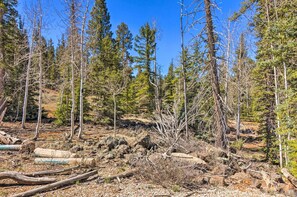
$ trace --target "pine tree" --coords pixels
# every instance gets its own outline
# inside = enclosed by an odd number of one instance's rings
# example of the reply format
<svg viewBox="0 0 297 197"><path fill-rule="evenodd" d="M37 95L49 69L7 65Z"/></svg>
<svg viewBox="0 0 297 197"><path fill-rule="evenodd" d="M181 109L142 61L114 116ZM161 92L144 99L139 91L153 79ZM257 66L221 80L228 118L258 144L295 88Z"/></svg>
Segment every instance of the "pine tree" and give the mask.
<svg viewBox="0 0 297 197"><path fill-rule="evenodd" d="M46 83L48 88L54 89L57 87L56 80L60 77L59 74L58 66L56 65L55 54L55 48L53 44L53 40L51 39L50 39L47 44L46 55L45 64L46 62L45 73L46 73L45 80L47 80L47 82Z"/></svg>
<svg viewBox="0 0 297 197"><path fill-rule="evenodd" d="M173 104L176 90L175 85L176 81L176 77L175 74L173 61L172 61L168 69L168 72L164 79L164 89L163 87L164 95L164 103L165 107L168 106L172 106Z"/></svg>
<svg viewBox="0 0 297 197"><path fill-rule="evenodd" d="M154 53L155 55L156 34L156 30L147 23L139 29L139 34L135 38L135 51L139 54L134 58L135 66L138 70L138 72L135 81L135 86L137 91L136 96L136 101L138 109L151 113L154 108L154 103L152 102L154 98L154 91L153 87L151 83L151 73L152 75L151 66L152 62L155 58Z"/></svg>
<svg viewBox="0 0 297 197"><path fill-rule="evenodd" d="M110 72L118 68L118 62L119 58L115 41L112 37L111 27L110 20L110 16L106 4L106 0L96 0L94 6L92 10L87 32L90 38L88 44L91 56L90 57L90 77L89 82L90 86L89 88L91 92L94 96L93 103L94 103L93 112L95 114L94 119L95 122L110 123L113 118L113 104L111 96L104 87L105 83L105 79L109 77Z"/></svg>
<svg viewBox="0 0 297 197"><path fill-rule="evenodd" d="M128 27L125 23L121 23L117 28L116 33L116 39L115 39L118 52L119 59L119 63L118 70L122 70L124 69L130 72L130 74L132 70L131 66L133 59L131 55L130 54L130 50L132 49L133 45L132 46L133 37ZM120 104L117 105L122 108L125 112L131 113L134 110L130 110L135 107L133 102L134 98L130 93L131 91L131 87L130 87L132 79L132 74L126 77L128 77L127 82L123 95L121 95L119 100Z"/></svg>

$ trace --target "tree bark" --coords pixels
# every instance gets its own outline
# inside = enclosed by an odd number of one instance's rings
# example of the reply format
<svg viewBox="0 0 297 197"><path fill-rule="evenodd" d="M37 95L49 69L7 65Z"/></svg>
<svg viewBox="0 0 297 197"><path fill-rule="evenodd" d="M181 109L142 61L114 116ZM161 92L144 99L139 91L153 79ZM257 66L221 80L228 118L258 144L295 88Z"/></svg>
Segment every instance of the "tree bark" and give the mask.
<svg viewBox="0 0 297 197"><path fill-rule="evenodd" d="M56 158L72 158L76 157L76 154L69 152L71 151L66 151L50 149L36 148L34 151L35 156L39 157Z"/></svg>
<svg viewBox="0 0 297 197"><path fill-rule="evenodd" d="M212 18L211 8L211 4L210 0L204 0L206 17L206 23L208 39L208 56L211 70L211 78L212 90L214 101L214 114L216 130L217 130L216 137L216 145L217 147L226 148L227 144L226 134L227 126L224 113L223 106L221 99L219 84L216 58L215 45L214 30Z"/></svg>
<svg viewBox="0 0 297 197"><path fill-rule="evenodd" d="M18 183L20 184L27 185L36 185L52 183L58 181L54 178L49 178L45 177L39 178L30 177L17 172L1 172L0 175L0 180L7 179L12 179Z"/></svg>
<svg viewBox="0 0 297 197"><path fill-rule="evenodd" d="M12 196L15 197L21 197L32 196L39 193L47 191L58 188L68 185L76 183L78 181L86 179L89 177L94 175L98 173L97 172L96 170L89 172L76 176L75 177L60 181L53 183L37 188L21 193Z"/></svg>

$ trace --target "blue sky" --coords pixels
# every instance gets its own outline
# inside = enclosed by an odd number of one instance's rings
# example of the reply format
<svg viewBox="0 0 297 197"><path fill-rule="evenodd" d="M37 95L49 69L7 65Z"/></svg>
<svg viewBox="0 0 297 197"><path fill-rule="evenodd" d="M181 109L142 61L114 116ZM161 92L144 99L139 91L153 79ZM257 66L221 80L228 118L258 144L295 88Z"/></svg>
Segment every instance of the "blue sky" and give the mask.
<svg viewBox="0 0 297 197"><path fill-rule="evenodd" d="M147 22L156 21L160 32L160 37L158 43L158 63L161 67L162 73L166 73L168 66L173 58L176 63L178 60L178 55L180 51L180 28L179 19L180 11L179 0L107 0L107 6L111 16L112 29L115 33L116 28L121 22L125 22L134 36L138 33L140 27ZM65 24L62 22L61 17L63 18L65 11L63 4L64 0L45 0L43 1L47 26L44 35L47 39L52 38L56 44L57 41L65 31ZM215 23L217 24L217 29L218 31L222 30L221 26L221 22L226 20L227 17L240 8L240 0L217 0L217 3L220 9L216 11ZM30 2L34 2L34 0L19 0L19 4L18 8L21 15L24 15L25 5L30 8ZM196 33L193 31L187 35L188 40ZM193 0L185 0L185 4L189 4ZM94 4L94 0L91 0L91 6Z"/></svg>

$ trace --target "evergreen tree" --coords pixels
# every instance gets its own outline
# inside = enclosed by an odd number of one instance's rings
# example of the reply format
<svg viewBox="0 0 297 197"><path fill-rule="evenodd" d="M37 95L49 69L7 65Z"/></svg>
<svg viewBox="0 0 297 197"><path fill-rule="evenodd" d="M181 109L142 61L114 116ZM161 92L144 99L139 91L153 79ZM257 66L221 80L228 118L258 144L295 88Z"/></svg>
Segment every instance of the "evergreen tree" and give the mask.
<svg viewBox="0 0 297 197"><path fill-rule="evenodd" d="M139 70L138 71L135 81L135 85L137 93L136 94L136 101L138 109L151 113L154 108L153 98L154 100L154 91L153 87L151 83L151 63L155 58L154 53L155 55L156 34L156 30L147 23L140 28L139 34L135 38L135 50L139 55L134 59L135 63L135 67Z"/></svg>
<svg viewBox="0 0 297 197"><path fill-rule="evenodd" d="M52 39L50 39L47 44L47 48L46 51L47 56L45 60L46 66L46 70L45 68L46 74L45 80L46 78L47 82L46 84L47 84L49 88L54 89L57 87L56 81L59 77L59 72L58 68L56 64L55 55L55 47L54 47Z"/></svg>
<svg viewBox="0 0 297 197"><path fill-rule="evenodd" d="M173 104L176 90L175 86L176 80L175 74L173 61L172 61L168 69L168 72L164 79L164 102L165 106L172 106Z"/></svg>

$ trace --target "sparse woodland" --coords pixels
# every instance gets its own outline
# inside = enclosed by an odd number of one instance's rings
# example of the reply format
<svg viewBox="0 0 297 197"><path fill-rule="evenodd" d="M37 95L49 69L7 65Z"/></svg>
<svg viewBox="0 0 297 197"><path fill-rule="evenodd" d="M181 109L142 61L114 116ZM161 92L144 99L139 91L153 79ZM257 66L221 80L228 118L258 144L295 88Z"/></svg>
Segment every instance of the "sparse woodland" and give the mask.
<svg viewBox="0 0 297 197"><path fill-rule="evenodd" d="M158 52L161 30L157 21L148 21L139 27L139 32L134 36L124 20L113 32L107 0L60 0L65 8L63 15L56 13L62 18L64 30L57 43L47 35L47 29L51 27L43 0L32 0L21 15L17 10L18 0L0 0L0 196L30 196L42 193L46 196L176 196L297 196L297 0L242 0L241 8L230 15L228 19L217 20L216 14L220 4L212 0L187 0L171 1L179 6L179 37L172 42L180 42L179 57L172 56L171 65L160 65ZM139 189L134 189L139 181Z"/></svg>

